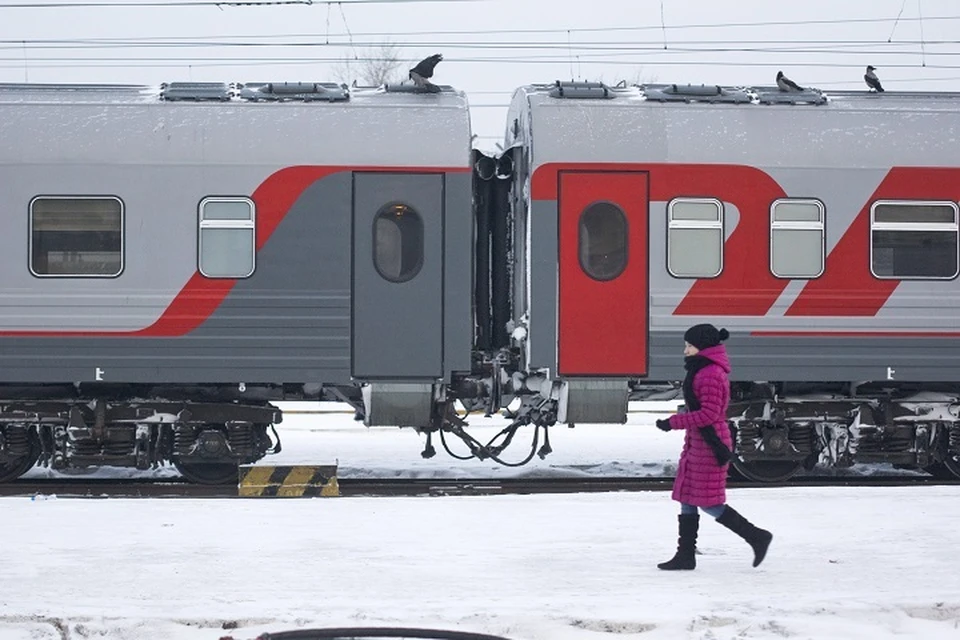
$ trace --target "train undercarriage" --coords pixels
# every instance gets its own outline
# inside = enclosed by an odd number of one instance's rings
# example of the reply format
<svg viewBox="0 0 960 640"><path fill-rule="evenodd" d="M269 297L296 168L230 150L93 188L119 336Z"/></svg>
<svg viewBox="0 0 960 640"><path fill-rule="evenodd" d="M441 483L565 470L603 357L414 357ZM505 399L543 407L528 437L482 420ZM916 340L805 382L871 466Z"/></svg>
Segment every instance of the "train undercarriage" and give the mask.
<svg viewBox="0 0 960 640"><path fill-rule="evenodd" d="M828 472L861 464L887 463L895 468L925 471L941 478L960 479L960 386L945 384L916 384L910 385L825 383L796 385L761 383L735 383L728 415L735 446L732 473L756 482L782 482L804 471ZM473 457L504 463L500 455L521 429L533 426L531 450L518 464L528 463L536 453L542 458L551 451L548 430L562 414L559 386L534 375L517 387L515 376L507 385L488 384L492 389L464 403L468 410L484 410L488 415L515 396L522 399L517 409L505 412L513 421L490 443L481 443L469 435L466 422L450 410L436 429L443 441L445 432L464 440ZM644 382L630 387L630 400L672 400L683 401L677 384ZM433 454L429 430L425 455ZM495 370L487 383L498 378Z"/></svg>
<svg viewBox="0 0 960 640"><path fill-rule="evenodd" d="M45 388L34 394L4 388L13 398L0 400L0 482L15 479L36 465L62 471L107 466L148 470L171 464L189 481L211 484L235 482L239 465L253 463L281 448L274 425L282 420L281 412L270 400L322 399L349 403L369 423L361 388L352 385L305 390L298 384L292 389L277 387L240 389L223 387L168 389L97 389L95 394L70 388ZM757 482L781 482L805 471L839 469L867 463L886 463L899 468L923 470L946 478L960 478L960 388L949 385L919 385L893 388L868 385L782 385L766 383L734 383L728 418L735 439L734 473ZM489 360L473 374L454 380L452 385L433 385L433 399L427 399L428 423L411 425L426 436L423 457L435 455L434 435L451 456L462 458L447 445L450 439L462 440L469 452L466 458L489 459L508 466L519 466L550 454L549 427L564 421L563 384L539 374L518 375L508 357ZM484 443L470 435L468 419L457 412L458 405L471 413L503 413L512 420L494 439ZM629 400L683 400L677 383L655 384L645 380L628 386ZM506 449L529 440L529 451L517 457L503 455Z"/></svg>
<svg viewBox="0 0 960 640"><path fill-rule="evenodd" d="M734 469L748 479L764 482L785 480L804 470L850 467L859 463L888 463L896 467L925 470L937 476L960 478L960 391L941 385L890 388L886 386L864 384L854 386L842 394L825 388L819 392L783 393L771 385L745 385L740 387L740 397L732 400L728 416L735 435L736 455Z"/></svg>
<svg viewBox="0 0 960 640"><path fill-rule="evenodd" d="M36 465L58 470L78 469L107 466L146 470L172 463L189 481L208 484L236 482L239 465L256 461L268 453L279 451L280 443L273 425L282 419L280 410L264 401L231 401L225 398L201 400L170 397L133 397L115 390L92 397L42 389L37 400L0 400L0 482L15 479Z"/></svg>

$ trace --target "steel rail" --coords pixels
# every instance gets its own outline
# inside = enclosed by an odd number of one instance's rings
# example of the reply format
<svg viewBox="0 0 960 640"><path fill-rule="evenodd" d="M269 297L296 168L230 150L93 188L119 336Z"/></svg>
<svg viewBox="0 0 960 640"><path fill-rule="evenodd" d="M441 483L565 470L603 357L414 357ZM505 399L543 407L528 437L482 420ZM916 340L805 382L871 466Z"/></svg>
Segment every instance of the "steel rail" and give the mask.
<svg viewBox="0 0 960 640"><path fill-rule="evenodd" d="M338 478L341 497L441 496L490 495L516 495L611 492L670 491L674 478L659 477L554 478L508 478L492 479L460 478L438 479L382 479ZM203 485L168 479L145 480L113 479L22 479L0 485L0 497L26 497L37 500L57 498L237 498L237 486L233 484ZM940 479L927 476L810 476L772 483L734 481L728 482L728 488L843 487L960 486L960 479Z"/></svg>

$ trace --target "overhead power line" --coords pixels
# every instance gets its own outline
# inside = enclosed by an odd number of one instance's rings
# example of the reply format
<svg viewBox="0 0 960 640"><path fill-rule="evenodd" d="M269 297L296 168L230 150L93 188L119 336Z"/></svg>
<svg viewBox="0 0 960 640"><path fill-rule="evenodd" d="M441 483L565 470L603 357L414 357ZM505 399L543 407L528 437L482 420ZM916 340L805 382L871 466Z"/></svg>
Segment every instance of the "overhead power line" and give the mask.
<svg viewBox="0 0 960 640"><path fill-rule="evenodd" d="M70 57L40 58L26 61L29 68L79 68L110 67L114 68L167 67L220 67L274 65L299 65L342 62L343 58L335 56L302 56L286 58L197 57L183 58L131 57L125 56L121 58L93 57ZM619 58L590 59L592 65L619 66L636 66L640 64L671 66L703 66L778 67L783 65L783 61L735 61L710 59L666 60L645 58L641 60L626 60ZM453 58L449 60L461 63L486 63L532 65L556 65L567 61L567 56L531 56L527 57L490 56ZM832 68L863 69L860 62L813 62L802 62L805 68ZM17 68L24 66L24 59L15 57L0 57L0 67ZM921 63L900 63L890 62L883 65L883 69L921 69ZM925 69L960 69L960 64L925 64ZM360 61L368 60L377 61L382 59L360 57Z"/></svg>
<svg viewBox="0 0 960 640"><path fill-rule="evenodd" d="M383 42L371 40L359 41L348 39L344 41L330 41L324 36L299 36L300 39L280 40L271 41L209 38L205 39L177 38L51 39L0 39L0 46L12 46L18 48L29 46L34 49L55 49L62 48L85 49L137 48L190 48L213 47L262 48L271 47L333 47L354 46L375 47L382 46ZM750 41L739 40L677 40L669 50L751 52L755 51L820 52L826 49L857 49L863 47L878 47L882 49L894 49L924 44L928 46L960 45L960 39L921 41L913 40L890 43L879 40L859 41L837 40L762 40ZM391 48L438 48L459 49L463 48L550 49L598 49L663 50L663 46L652 42L605 40L579 41L575 43L556 41L505 40L473 41L455 40L435 41L390 42ZM319 38L311 42L310 37Z"/></svg>
<svg viewBox="0 0 960 640"><path fill-rule="evenodd" d="M658 30L662 32L689 29L708 29L753 28L775 26L813 26L867 24L884 24L904 22L960 21L960 16L898 17L795 20L710 23L695 23L668 25L662 23L652 25L561 28L459 30L398 31L357 33L353 37L389 37L423 35L471 35L488 34L583 33L624 31L628 32ZM393 4L412 4L431 3L444 4L486 2L493 0L140 0L93 1L75 0L49 1L35 0L31 2L15 2L0 4L0 9L134 8L235 7L262 7L295 5L328 7L334 5Z"/></svg>
<svg viewBox="0 0 960 640"><path fill-rule="evenodd" d="M574 57L592 60L617 56L631 59L632 63L641 62L652 63L664 56L674 59L706 54L728 54L728 64L737 64L737 59L729 56L761 53L775 56L779 64L810 65L809 56L842 56L856 59L856 65L861 65L864 56L876 61L889 57L917 54L919 50L845 49L750 47L674 47L665 50L656 45L642 46L626 46L621 44L577 46L569 47L558 44L539 45L506 43L492 44L477 43L465 45L440 47L448 51L445 58L448 62L479 61L517 61L556 60L568 62ZM341 60L348 56L351 61L383 62L388 60L381 56L357 53L357 48L375 49L372 43L292 43L274 44L251 43L247 44L174 46L158 47L153 45L129 47L125 49L157 49L168 52L151 56L132 56L128 51L122 56L126 59L152 60L159 62L166 60L257 60L280 59L281 50L275 56L261 55L239 55L237 51L218 56L197 54L212 48L251 50L266 53L267 50L298 49L326 50L328 55L310 56L310 60ZM119 47L74 47L63 45L28 47L12 43L0 43L0 52L17 52L8 59L23 60L25 52L32 52L28 60L39 61L103 60L116 59L107 56L79 55L68 51L115 50ZM955 57L959 54L954 50L940 51L925 51L925 56L933 58ZM483 56L470 55L470 52L491 54ZM845 60L834 60L841 66L845 66ZM457 56L450 51L461 52Z"/></svg>
<svg viewBox="0 0 960 640"><path fill-rule="evenodd" d="M258 7L294 5L318 6L362 4L397 4L481 2L489 0L148 0L140 2L129 0L119 0L115 2L103 1L22 2L1 4L0 9L99 8L112 8L211 7Z"/></svg>

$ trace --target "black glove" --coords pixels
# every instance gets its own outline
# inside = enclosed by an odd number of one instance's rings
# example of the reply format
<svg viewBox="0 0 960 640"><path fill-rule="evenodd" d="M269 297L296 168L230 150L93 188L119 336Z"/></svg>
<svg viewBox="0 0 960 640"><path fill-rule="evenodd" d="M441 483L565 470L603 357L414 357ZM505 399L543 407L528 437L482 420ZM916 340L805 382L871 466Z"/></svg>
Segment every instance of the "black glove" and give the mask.
<svg viewBox="0 0 960 640"><path fill-rule="evenodd" d="M656 427L665 432L668 432L672 430L672 428L670 424L669 419L656 419Z"/></svg>
<svg viewBox="0 0 960 640"><path fill-rule="evenodd" d="M731 451L719 437L713 425L700 428L700 432L704 440L710 447L717 461L718 465L722 466L726 464L732 459L733 455Z"/></svg>

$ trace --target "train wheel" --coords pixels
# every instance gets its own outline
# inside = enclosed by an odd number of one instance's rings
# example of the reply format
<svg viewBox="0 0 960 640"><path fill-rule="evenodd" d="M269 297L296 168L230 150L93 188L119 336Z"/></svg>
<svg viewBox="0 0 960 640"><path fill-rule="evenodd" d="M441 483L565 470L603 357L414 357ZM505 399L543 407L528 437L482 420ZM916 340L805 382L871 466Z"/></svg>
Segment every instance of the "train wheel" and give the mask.
<svg viewBox="0 0 960 640"><path fill-rule="evenodd" d="M929 474L935 478L945 480L954 479L955 476L947 469L946 465L941 462L939 462L923 467L923 471Z"/></svg>
<svg viewBox="0 0 960 640"><path fill-rule="evenodd" d="M798 473L803 467L802 461L763 460L746 462L734 456L733 466L737 472L746 479L758 482L779 482L789 479Z"/></svg>
<svg viewBox="0 0 960 640"><path fill-rule="evenodd" d="M943 466L953 478L960 478L960 454L947 454L943 460Z"/></svg>
<svg viewBox="0 0 960 640"><path fill-rule="evenodd" d="M33 431L29 435L29 451L24 455L6 459L5 461L0 462L0 482L6 482L14 480L22 475L32 468L39 458L41 448L38 436Z"/></svg>
<svg viewBox="0 0 960 640"><path fill-rule="evenodd" d="M238 465L229 463L198 463L177 462L173 464L187 480L200 484L238 484Z"/></svg>

